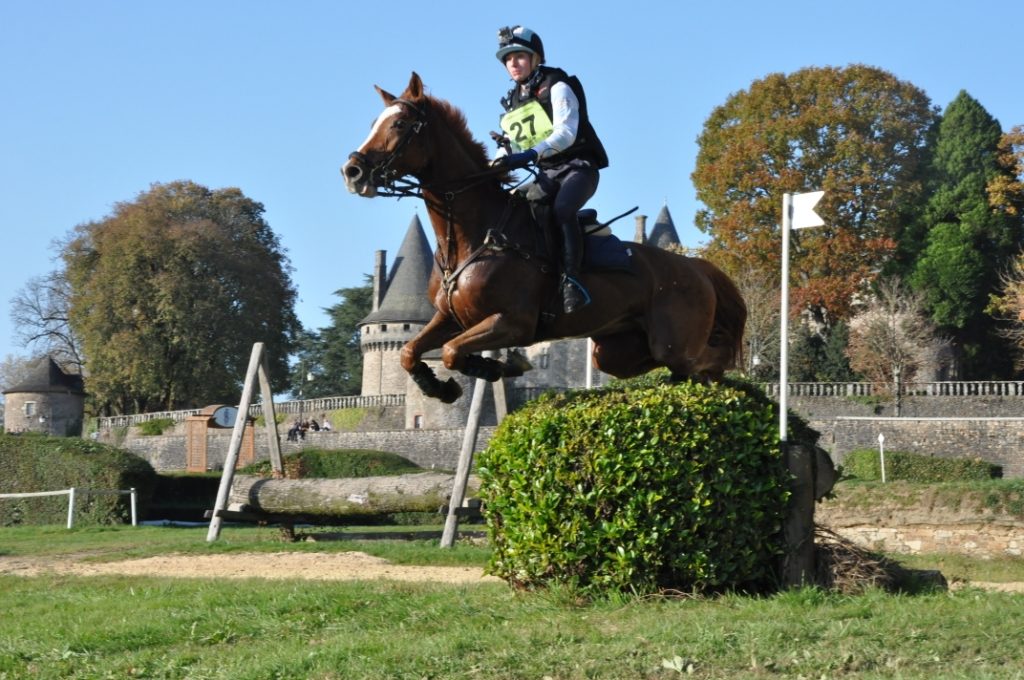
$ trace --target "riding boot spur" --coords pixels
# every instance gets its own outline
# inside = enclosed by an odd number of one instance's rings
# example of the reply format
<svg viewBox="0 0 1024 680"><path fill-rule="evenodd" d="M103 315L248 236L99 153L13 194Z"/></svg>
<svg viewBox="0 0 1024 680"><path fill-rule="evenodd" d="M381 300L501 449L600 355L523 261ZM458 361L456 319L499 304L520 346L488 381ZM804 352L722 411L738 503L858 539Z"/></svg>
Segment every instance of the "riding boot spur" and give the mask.
<svg viewBox="0 0 1024 680"><path fill-rule="evenodd" d="M582 238L578 224L573 222L566 222L561 224L563 240L563 274L561 282L561 290L563 301L563 309L566 314L570 314L592 302L588 292L578 278L582 260Z"/></svg>

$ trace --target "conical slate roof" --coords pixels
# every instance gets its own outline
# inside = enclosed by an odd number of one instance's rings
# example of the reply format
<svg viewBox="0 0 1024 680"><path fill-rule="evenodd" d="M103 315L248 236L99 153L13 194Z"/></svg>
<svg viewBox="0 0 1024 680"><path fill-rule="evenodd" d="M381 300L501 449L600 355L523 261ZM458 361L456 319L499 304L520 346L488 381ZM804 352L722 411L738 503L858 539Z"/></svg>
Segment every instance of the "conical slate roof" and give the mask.
<svg viewBox="0 0 1024 680"><path fill-rule="evenodd" d="M47 356L40 359L30 368L24 380L19 383L4 390L2 394L17 393L47 393L56 392L63 393L84 394L84 384L81 376L76 374L67 374L55 363L51 357Z"/></svg>
<svg viewBox="0 0 1024 680"><path fill-rule="evenodd" d="M379 308L366 317L361 323L377 323L406 322L425 323L433 317L434 310L427 298L426 291L433 264L433 256L426 236L418 216L414 216L393 263L387 279L386 291Z"/></svg>
<svg viewBox="0 0 1024 680"><path fill-rule="evenodd" d="M647 241L649 245L664 249L671 245L680 245L681 243L666 203L662 208L657 217L653 228Z"/></svg>

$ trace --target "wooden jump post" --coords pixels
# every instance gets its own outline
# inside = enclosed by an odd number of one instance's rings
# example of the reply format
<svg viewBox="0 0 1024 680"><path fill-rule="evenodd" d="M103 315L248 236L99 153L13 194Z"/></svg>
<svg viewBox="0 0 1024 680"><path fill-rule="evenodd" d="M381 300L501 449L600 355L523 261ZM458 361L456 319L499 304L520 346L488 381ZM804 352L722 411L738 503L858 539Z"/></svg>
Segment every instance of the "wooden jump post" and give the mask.
<svg viewBox="0 0 1024 680"><path fill-rule="evenodd" d="M272 391L269 379L269 370L264 343L258 341L253 347L233 430L207 535L207 542L213 542L219 537L222 521L222 514L226 509L227 501L232 485L249 409L253 395L255 379L259 379L267 437L269 445L271 466L275 477L283 477L284 473Z"/></svg>
<svg viewBox="0 0 1024 680"><path fill-rule="evenodd" d="M445 524L440 544L441 549L453 547L457 532L460 514L463 514L463 504L479 430L479 425L485 392L489 383L485 380L478 378L474 384L472 399L467 421ZM507 413L507 405L504 382L500 378L492 384L493 388L497 420L499 424ZM493 357L497 352L484 352L484 356Z"/></svg>

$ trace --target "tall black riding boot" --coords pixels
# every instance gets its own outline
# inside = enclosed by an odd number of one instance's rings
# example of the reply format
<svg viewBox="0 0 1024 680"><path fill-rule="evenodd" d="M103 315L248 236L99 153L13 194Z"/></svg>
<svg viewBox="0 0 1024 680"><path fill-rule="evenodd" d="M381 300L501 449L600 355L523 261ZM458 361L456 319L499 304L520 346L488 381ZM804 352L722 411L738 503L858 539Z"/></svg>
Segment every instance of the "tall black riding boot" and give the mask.
<svg viewBox="0 0 1024 680"><path fill-rule="evenodd" d="M590 303L591 299L589 294L579 279L579 272L582 260L582 239L578 224L571 222L561 224L563 240L563 275L561 285L561 289L563 300L563 309L566 314L570 314Z"/></svg>

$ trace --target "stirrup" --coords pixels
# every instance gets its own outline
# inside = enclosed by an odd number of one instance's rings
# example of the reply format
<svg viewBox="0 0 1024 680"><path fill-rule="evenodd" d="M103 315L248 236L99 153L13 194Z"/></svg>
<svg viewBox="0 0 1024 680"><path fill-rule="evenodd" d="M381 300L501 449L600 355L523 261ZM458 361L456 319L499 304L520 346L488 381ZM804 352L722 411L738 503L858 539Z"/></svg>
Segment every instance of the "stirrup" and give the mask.
<svg viewBox="0 0 1024 680"><path fill-rule="evenodd" d="M566 314L570 314L581 308L586 306L592 302L591 297L586 289L578 280L573 277L563 274L561 285L563 301L563 310Z"/></svg>

